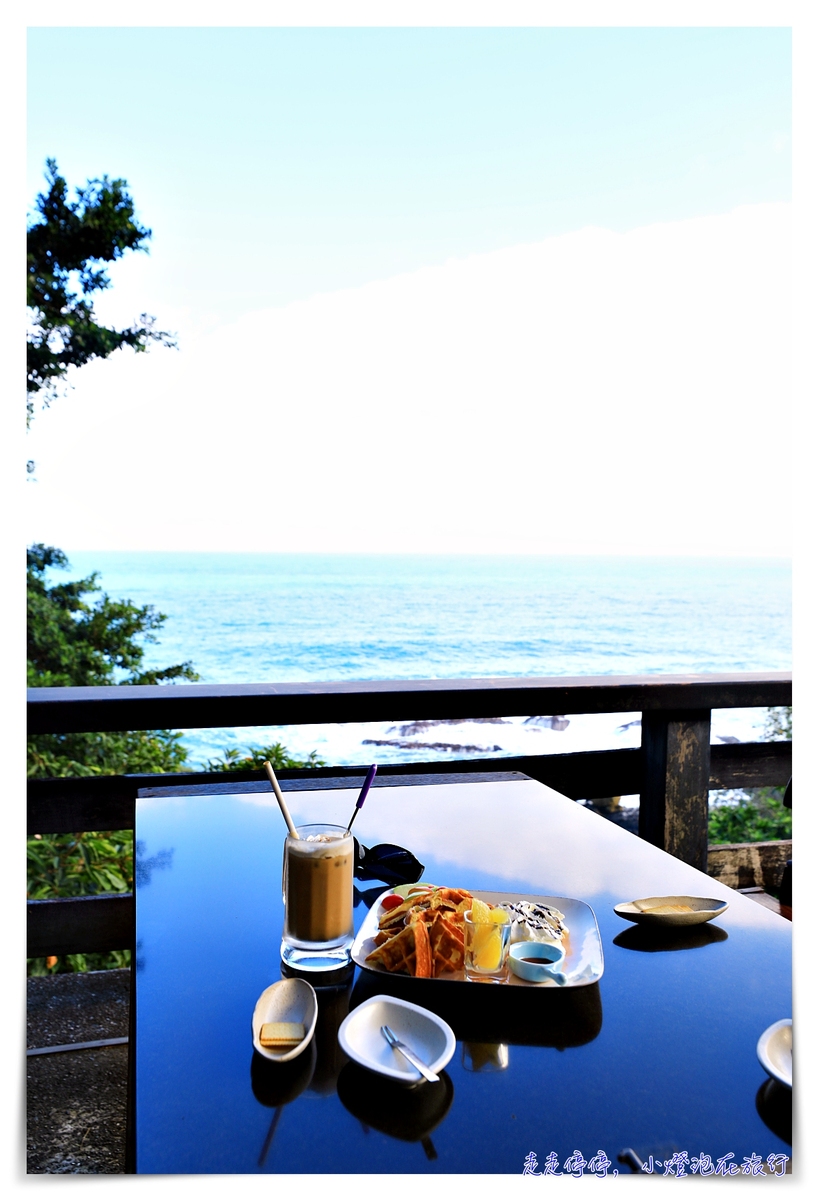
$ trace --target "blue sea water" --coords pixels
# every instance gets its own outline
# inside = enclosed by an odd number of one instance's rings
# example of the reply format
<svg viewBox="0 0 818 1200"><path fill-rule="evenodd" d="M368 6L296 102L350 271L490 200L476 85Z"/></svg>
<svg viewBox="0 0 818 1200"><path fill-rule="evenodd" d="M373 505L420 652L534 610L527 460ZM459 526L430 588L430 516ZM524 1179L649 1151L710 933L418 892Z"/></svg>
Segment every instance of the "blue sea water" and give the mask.
<svg viewBox="0 0 818 1200"><path fill-rule="evenodd" d="M190 660L205 682L227 682L668 673L791 669L791 563L783 559L161 553L70 552L71 578L97 571L108 595L154 606L167 615L158 644L147 649L146 666L160 666ZM227 746L281 740L294 752L316 751L334 763L449 757L465 745L489 753L532 753L639 744L638 713L575 717L560 731L519 718L499 725L472 722L404 732L390 724L250 730L185 731L185 741L197 763ZM757 737L762 713L740 710L714 714L714 739ZM367 739L411 742L409 747L365 744Z"/></svg>

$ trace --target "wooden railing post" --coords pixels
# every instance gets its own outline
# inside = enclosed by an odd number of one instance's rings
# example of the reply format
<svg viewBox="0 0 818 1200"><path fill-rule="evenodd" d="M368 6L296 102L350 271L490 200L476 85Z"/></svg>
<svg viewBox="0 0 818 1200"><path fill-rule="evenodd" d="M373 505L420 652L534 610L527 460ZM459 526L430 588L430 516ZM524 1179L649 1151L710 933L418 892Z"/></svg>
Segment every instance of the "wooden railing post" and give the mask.
<svg viewBox="0 0 818 1200"><path fill-rule="evenodd" d="M710 710L689 710L683 712L663 711L642 713L642 789L640 795L639 836L702 871L707 872L708 838L708 793L710 778Z"/></svg>

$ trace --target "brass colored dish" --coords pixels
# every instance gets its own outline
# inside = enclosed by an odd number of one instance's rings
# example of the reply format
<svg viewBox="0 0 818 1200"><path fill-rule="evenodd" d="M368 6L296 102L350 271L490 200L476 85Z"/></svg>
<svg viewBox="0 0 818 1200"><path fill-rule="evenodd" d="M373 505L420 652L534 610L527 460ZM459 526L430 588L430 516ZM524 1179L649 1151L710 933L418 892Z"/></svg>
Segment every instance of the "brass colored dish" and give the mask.
<svg viewBox="0 0 818 1200"><path fill-rule="evenodd" d="M722 914L728 907L727 901L709 898L690 896L665 896L663 897L652 897L620 903L614 907L614 912L622 918L640 924L658 926L687 926L701 924Z"/></svg>

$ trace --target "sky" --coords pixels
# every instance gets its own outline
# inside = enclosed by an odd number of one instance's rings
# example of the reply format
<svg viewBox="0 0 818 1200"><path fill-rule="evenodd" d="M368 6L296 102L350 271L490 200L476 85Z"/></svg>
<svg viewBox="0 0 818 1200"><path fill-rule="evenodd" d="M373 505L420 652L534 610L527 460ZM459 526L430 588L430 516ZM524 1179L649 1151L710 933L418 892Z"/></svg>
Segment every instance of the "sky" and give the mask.
<svg viewBox="0 0 818 1200"><path fill-rule="evenodd" d="M104 173L128 180L141 220L153 230L149 255L131 254L111 269L112 289L96 303L101 317L124 326L144 310L178 337L179 350L125 351L74 374L72 391L36 417L27 448L38 469L26 492L27 537L74 549L353 550L787 554L790 531L754 491L723 484L731 457L748 479L789 454L791 107L791 31L775 28L30 28L28 32L28 203L40 191L45 158L53 155L72 186ZM77 62L88 82L67 105L61 59ZM123 488L120 481L142 479L148 489ZM113 486L117 505L99 501Z"/></svg>

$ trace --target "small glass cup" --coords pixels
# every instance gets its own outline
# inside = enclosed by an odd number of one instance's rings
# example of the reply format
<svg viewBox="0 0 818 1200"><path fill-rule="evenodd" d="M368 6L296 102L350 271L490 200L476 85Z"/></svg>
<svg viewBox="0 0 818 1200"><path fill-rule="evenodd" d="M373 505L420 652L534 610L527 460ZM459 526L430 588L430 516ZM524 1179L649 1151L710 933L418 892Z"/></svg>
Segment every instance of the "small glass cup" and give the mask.
<svg viewBox="0 0 818 1200"><path fill-rule="evenodd" d="M353 885L354 843L352 835L342 827L324 824L298 826L298 839L288 836L285 841L283 879L285 917L280 956L286 965L299 971L325 972L347 967L351 960L350 951L354 934L353 911Z"/></svg>
<svg viewBox="0 0 818 1200"><path fill-rule="evenodd" d="M472 981L503 983L508 979L508 957L511 933L511 923L508 913L504 913L505 919L504 923L478 923L473 921L471 910L463 913L464 919L464 967L467 980Z"/></svg>

